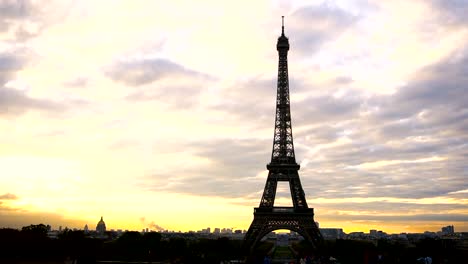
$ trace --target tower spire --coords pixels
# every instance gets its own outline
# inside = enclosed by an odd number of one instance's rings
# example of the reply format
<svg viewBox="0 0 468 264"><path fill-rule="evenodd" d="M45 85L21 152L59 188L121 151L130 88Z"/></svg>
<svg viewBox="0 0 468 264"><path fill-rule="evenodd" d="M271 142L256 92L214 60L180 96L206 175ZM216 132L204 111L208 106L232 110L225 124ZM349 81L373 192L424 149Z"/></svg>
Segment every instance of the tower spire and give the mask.
<svg viewBox="0 0 468 264"><path fill-rule="evenodd" d="M284 36L284 16L282 16L282 36Z"/></svg>

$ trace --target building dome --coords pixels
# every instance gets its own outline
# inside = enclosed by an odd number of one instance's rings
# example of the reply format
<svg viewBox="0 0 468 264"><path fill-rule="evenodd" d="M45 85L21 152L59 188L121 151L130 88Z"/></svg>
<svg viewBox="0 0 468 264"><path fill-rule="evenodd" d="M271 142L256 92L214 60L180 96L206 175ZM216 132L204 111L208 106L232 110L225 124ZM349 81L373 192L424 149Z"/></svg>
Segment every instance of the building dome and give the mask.
<svg viewBox="0 0 468 264"><path fill-rule="evenodd" d="M100 234L104 234L106 230L106 226L104 220L103 222L103 218L101 215L101 218L96 227L96 231Z"/></svg>

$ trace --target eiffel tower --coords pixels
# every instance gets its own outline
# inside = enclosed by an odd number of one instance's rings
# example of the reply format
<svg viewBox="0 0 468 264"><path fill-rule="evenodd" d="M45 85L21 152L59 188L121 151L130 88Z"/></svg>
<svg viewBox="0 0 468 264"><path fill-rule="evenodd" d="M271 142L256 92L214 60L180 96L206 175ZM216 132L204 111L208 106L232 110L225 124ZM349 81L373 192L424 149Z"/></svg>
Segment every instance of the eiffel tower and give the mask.
<svg viewBox="0 0 468 264"><path fill-rule="evenodd" d="M284 15L282 20L282 33L277 42L277 49L279 56L276 109L274 136L271 162L266 166L269 172L259 207L254 208L254 219L247 232L244 241L244 247L252 253L257 243L266 235L272 231L280 229L287 229L299 233L306 240L310 242L315 249L321 244L322 237L318 228L314 220L314 209L308 207L303 189L300 180L298 172L300 165L296 163L294 150L291 121L289 91L287 55L290 46L288 39L284 34ZM278 181L285 181L289 183L293 207L276 207L274 204Z"/></svg>

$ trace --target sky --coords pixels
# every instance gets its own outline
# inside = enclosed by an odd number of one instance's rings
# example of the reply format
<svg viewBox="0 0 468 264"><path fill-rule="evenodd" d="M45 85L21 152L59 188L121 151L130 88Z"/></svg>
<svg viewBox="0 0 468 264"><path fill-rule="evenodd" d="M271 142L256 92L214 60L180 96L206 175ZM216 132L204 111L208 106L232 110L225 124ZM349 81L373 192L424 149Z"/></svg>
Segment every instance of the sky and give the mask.
<svg viewBox="0 0 468 264"><path fill-rule="evenodd" d="M281 16L285 15L285 33L291 43L288 56L292 121L296 158L301 167L299 173L309 206L315 208L315 219L322 227L343 228L345 232L382 230L390 233L436 231L447 225L455 225L455 231L468 231L468 16L468 0L314 1L52 1L0 0L0 227L18 227L38 223L79 228L87 224L93 229L102 215L108 229L197 230L208 227L247 229L253 219L253 208L259 204L268 173L265 166L271 160L278 60L276 41L281 32ZM275 206L292 204L287 184L279 184Z"/></svg>

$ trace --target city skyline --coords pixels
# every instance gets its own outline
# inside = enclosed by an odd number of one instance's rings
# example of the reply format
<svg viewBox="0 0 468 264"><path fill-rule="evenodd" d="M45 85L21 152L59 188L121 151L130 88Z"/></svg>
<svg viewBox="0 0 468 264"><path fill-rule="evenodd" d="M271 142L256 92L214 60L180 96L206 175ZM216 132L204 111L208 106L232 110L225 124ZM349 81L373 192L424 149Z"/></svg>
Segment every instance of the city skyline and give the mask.
<svg viewBox="0 0 468 264"><path fill-rule="evenodd" d="M95 228L92 228L93 224L90 224L91 229L88 224L81 228L70 228L67 226L52 226L45 224L49 231L62 232L68 230L100 233L111 232L117 232L121 233L126 232L140 232L145 233L149 232L172 233L188 233L211 234L234 234L238 235L240 234L244 235L248 230L237 229L226 227L206 227L196 230L188 230L184 231L178 230L172 230L164 229L157 225L151 224L147 227L140 230L122 229L123 228L107 229L105 227L105 222L102 216ZM461 232L457 231L456 227L452 225L439 227L439 230L435 230L431 231L427 230L423 232L415 233L408 233L404 232L398 233L388 233L384 230L378 230L374 229L353 231L348 233L351 234L361 233L368 234L379 233L388 235L407 234L443 235L454 235L456 234L461 235L468 232ZM294 231L286 229L276 229L270 233L282 234L287 233L293 233L300 237L301 235ZM348 234L340 227L325 227L319 229L327 231L335 231L339 230L344 234ZM101 225L104 225L104 232L102 229ZM319 226L319 222L315 222L317 226Z"/></svg>
<svg viewBox="0 0 468 264"><path fill-rule="evenodd" d="M198 230L213 225L245 230L253 219L252 208L258 206L268 172L264 166L270 161L273 136L277 70L276 41L281 32L281 15L285 16L285 32L290 42L289 69L292 123L297 162L301 165L300 176L309 206L315 208L315 219L323 227L340 227L347 232L377 229L391 233L433 231L452 224L460 231L468 231L467 133L468 41L468 3L440 1L338 1L266 1L222 3L215 1L189 2L98 1L52 1L48 6L32 1L2 1L0 8L0 227L18 227L40 223L81 228L101 215L110 220L107 228L141 229L153 225L170 230ZM276 203L290 205L288 187L280 184Z"/></svg>

